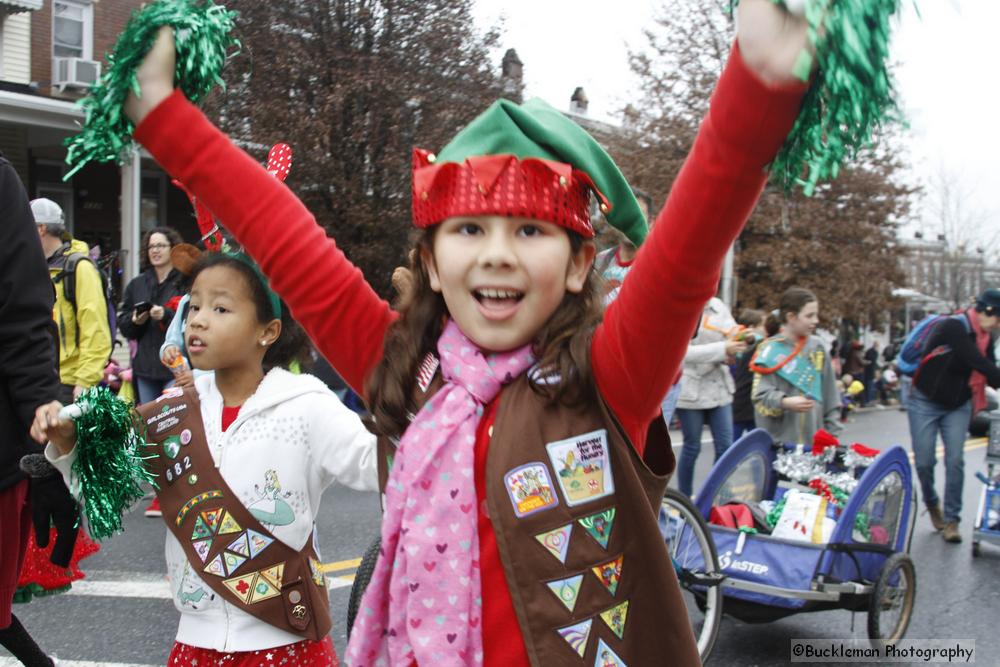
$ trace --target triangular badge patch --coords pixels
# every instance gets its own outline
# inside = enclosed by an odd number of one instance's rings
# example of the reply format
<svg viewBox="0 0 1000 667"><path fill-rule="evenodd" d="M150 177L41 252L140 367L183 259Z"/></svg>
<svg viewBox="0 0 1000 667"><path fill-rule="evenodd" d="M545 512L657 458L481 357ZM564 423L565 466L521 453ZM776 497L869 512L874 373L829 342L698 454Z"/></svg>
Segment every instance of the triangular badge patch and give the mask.
<svg viewBox="0 0 1000 667"><path fill-rule="evenodd" d="M216 556L213 560L208 563L204 569L206 573L221 577L227 576L223 563L222 556L221 554Z"/></svg>
<svg viewBox="0 0 1000 667"><path fill-rule="evenodd" d="M214 534L218 529L221 517L224 510L220 508L216 508L208 511L201 512L201 516L209 528Z"/></svg>
<svg viewBox="0 0 1000 667"><path fill-rule="evenodd" d="M615 508L610 508L602 512L579 519L578 522L592 538L600 544L602 548L607 549L612 529L616 511Z"/></svg>
<svg viewBox="0 0 1000 667"><path fill-rule="evenodd" d="M201 516L197 516L195 526L192 535L192 540L197 540L211 537L212 533L208 526L202 518Z"/></svg>
<svg viewBox="0 0 1000 667"><path fill-rule="evenodd" d="M205 562L209 554L213 541L211 538L194 542L193 547L203 563Z"/></svg>
<svg viewBox="0 0 1000 667"><path fill-rule="evenodd" d="M599 641L594 667L627 667L625 663L619 657L600 637Z"/></svg>
<svg viewBox="0 0 1000 667"><path fill-rule="evenodd" d="M225 552L223 556L226 569L227 575L232 575L247 559L246 557L230 552Z"/></svg>
<svg viewBox="0 0 1000 667"><path fill-rule="evenodd" d="M571 523L535 536L536 540L547 550L562 563L565 563L568 547L573 526Z"/></svg>
<svg viewBox="0 0 1000 667"><path fill-rule="evenodd" d="M249 546L246 534L245 533L240 535L237 539L227 546L227 550L241 555L245 557L249 557Z"/></svg>
<svg viewBox="0 0 1000 667"><path fill-rule="evenodd" d="M571 613L574 610L578 597L583 578L583 574L555 581L547 582L547 585L550 589L566 607Z"/></svg>
<svg viewBox="0 0 1000 667"><path fill-rule="evenodd" d="M629 602L627 600L599 614L604 622L615 634L619 639L623 639Z"/></svg>
<svg viewBox="0 0 1000 667"><path fill-rule="evenodd" d="M245 604L249 604L249 600L254 591L254 585L257 573L254 572L244 576L234 577L223 581L224 585L236 595Z"/></svg>
<svg viewBox="0 0 1000 667"><path fill-rule="evenodd" d="M275 597L280 595L280 589L275 587L264 577L258 576L254 583L253 588L249 603L252 604Z"/></svg>
<svg viewBox="0 0 1000 667"><path fill-rule="evenodd" d="M562 628L556 630L569 645L571 649L575 652L582 658L586 651L588 641L592 626L593 619L587 619L587 620L573 625Z"/></svg>
<svg viewBox="0 0 1000 667"><path fill-rule="evenodd" d="M220 535L236 533L240 532L242 529L235 519L227 512L225 512L219 527L218 534Z"/></svg>
<svg viewBox="0 0 1000 667"><path fill-rule="evenodd" d="M262 534L256 531L248 529L246 532L249 546L249 556L251 559L256 557L262 551L274 541L274 538Z"/></svg>
<svg viewBox="0 0 1000 667"><path fill-rule="evenodd" d="M621 575L623 562L623 555L615 559L592 568L593 572L613 597L617 590Z"/></svg>
<svg viewBox="0 0 1000 667"><path fill-rule="evenodd" d="M269 568L260 571L260 576L267 580L272 586L279 590L281 589L283 576L284 563L279 563L279 564Z"/></svg>

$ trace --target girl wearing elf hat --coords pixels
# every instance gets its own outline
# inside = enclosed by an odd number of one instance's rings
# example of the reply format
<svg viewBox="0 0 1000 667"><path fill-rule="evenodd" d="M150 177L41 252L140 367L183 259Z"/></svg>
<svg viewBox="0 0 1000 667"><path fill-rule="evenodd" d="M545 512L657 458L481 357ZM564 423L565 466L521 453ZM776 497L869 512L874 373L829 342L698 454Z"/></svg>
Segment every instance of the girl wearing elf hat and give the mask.
<svg viewBox="0 0 1000 667"><path fill-rule="evenodd" d="M697 140L619 297L603 314L592 263L595 253L587 203L595 195L608 221L640 246L647 230L630 189L609 157L583 130L540 101L495 103L436 154L417 149L413 161L413 222L420 231L412 254L410 286L397 311L382 302L297 199L223 136L175 87L175 40L163 29L135 74L142 96L129 95L126 107L138 140L217 215L256 259L337 371L368 400L380 439L379 466L386 508L379 559L348 647L348 662L357 666L577 664L698 664L699 658L674 572L656 524L660 498L675 462L658 412L706 301L715 293L722 259L759 196L770 165L799 113L817 32L770 0L740 2L738 38ZM203 43L191 30L177 30L178 73L207 74L187 45ZM816 159L802 184L807 188L838 163ZM823 111L846 113L873 107L824 98ZM72 150L76 156L100 152L103 142L88 134ZM838 122L817 134L871 128L865 123ZM874 34L881 23L862 23L858 7L843 15ZM120 86L99 100L122 100L129 86ZM775 164L799 175L800 162L779 159ZM868 45L851 29L840 43ZM108 109L109 124L120 122L120 109ZM861 59L863 73L881 72Z"/></svg>
<svg viewBox="0 0 1000 667"><path fill-rule="evenodd" d="M716 290L721 261L760 193L770 163L796 118L804 88L790 73L806 41L805 25L769 2L746 2L741 8L739 39L691 156L617 300L603 313L596 275L591 270L595 249L587 204L596 195L608 221L641 246L647 229L631 190L610 158L585 131L542 102L496 102L437 154L415 150L413 164L413 221L418 230L412 285L399 313L379 299L297 199L213 127L173 86L173 39L163 34L138 72L143 94L127 104L139 141L218 216L261 265L333 366L369 403L380 439L380 474L385 500L381 554L351 637L347 658L351 665L591 664L606 652L624 665L699 663L689 623L686 611L656 521L662 491L675 462L658 412L706 301Z"/></svg>

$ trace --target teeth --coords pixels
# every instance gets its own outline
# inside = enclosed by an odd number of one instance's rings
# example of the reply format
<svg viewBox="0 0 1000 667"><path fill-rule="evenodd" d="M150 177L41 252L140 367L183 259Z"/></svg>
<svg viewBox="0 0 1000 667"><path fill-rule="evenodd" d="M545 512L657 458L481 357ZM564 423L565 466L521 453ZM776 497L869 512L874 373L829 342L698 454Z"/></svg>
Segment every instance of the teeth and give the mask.
<svg viewBox="0 0 1000 667"><path fill-rule="evenodd" d="M521 292L510 290L486 289L481 289L477 291L483 298L500 299L515 299L521 296Z"/></svg>

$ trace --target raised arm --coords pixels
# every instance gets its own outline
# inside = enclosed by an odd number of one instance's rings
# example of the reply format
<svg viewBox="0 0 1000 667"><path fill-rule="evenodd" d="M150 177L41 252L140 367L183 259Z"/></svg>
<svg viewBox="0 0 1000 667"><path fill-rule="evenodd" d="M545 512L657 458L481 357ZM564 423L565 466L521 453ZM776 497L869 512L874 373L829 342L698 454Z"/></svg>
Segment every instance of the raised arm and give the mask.
<svg viewBox="0 0 1000 667"><path fill-rule="evenodd" d="M765 166L773 159L794 123L806 86L801 85L769 86L747 66L738 47L734 47L693 147L650 234L641 249L617 300L609 306L604 321L595 333L592 358L598 388L641 451L647 424L654 418L684 356L705 303L716 293L722 261L755 205L766 180Z"/></svg>
<svg viewBox="0 0 1000 667"><path fill-rule="evenodd" d="M254 258L318 348L356 392L363 394L364 378L381 357L384 334L396 315L385 301L379 298L361 274L317 223L311 214L286 186L270 176L262 166L237 147L173 87L173 40L168 28L161 35L137 75L142 86L142 98L131 98L126 110L137 126L135 136L167 171L203 202Z"/></svg>

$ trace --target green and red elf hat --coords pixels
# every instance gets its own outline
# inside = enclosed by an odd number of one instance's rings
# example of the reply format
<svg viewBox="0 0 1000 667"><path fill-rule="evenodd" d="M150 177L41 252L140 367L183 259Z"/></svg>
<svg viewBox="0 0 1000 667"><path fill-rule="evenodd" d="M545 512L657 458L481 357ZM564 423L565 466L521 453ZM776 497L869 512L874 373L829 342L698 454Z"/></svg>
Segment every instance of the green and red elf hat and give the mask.
<svg viewBox="0 0 1000 667"><path fill-rule="evenodd" d="M416 228L430 227L450 217L494 215L535 219L556 224L591 239L596 234L590 219L590 193L595 195L605 219L638 246L644 241L648 230L646 221L628 183L610 156L585 130L542 100L536 98L519 105L507 100L498 100L454 137L437 155L422 149L415 149L413 157L412 218Z"/></svg>

